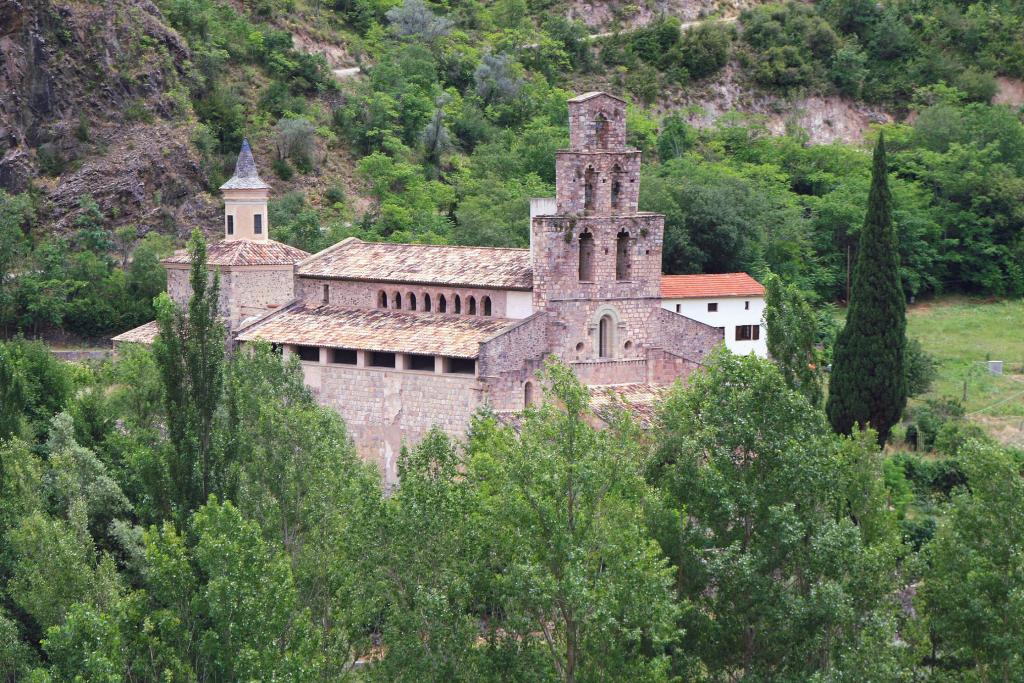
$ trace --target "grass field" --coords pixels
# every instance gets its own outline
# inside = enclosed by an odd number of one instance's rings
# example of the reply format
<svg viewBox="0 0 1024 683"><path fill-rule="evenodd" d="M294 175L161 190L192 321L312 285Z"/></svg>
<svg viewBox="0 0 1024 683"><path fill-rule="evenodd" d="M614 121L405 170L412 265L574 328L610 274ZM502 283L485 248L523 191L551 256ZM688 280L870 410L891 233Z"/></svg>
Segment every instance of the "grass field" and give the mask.
<svg viewBox="0 0 1024 683"><path fill-rule="evenodd" d="M1024 446L1024 300L995 301L960 298L944 298L908 306L908 337L918 339L926 351L940 361L939 375L930 393L917 399L945 396L963 398L966 389L965 406L970 418L984 425L993 436L1006 443ZM984 364L988 360L1003 360L1004 366L1003 375L991 375Z"/></svg>

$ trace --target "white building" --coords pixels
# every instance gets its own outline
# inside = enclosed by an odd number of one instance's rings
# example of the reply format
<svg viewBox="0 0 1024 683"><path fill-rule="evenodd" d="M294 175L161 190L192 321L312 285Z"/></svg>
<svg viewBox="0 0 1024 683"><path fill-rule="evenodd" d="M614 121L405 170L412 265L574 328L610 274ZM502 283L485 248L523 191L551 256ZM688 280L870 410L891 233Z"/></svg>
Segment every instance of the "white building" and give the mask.
<svg viewBox="0 0 1024 683"><path fill-rule="evenodd" d="M764 325L764 287L745 272L727 274L663 275L661 282L662 307L671 311L723 330L726 345L733 353L741 355L753 353L761 357L767 357L766 331Z"/></svg>

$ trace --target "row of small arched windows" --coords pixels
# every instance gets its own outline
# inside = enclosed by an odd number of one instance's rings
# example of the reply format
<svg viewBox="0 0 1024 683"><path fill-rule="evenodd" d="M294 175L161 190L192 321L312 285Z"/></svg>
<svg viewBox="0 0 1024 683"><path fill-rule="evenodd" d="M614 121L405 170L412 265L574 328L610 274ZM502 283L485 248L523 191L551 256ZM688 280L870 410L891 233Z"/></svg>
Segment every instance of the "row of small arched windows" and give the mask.
<svg viewBox="0 0 1024 683"><path fill-rule="evenodd" d="M490 297L485 295L479 299L479 307L477 297L470 295L463 299L459 294L452 295L450 300L443 294L438 294L434 301L430 294L425 292L418 296L414 292L409 292L404 295L396 291L390 294L384 290L380 290L377 299L377 308L387 309L447 313L492 316L492 303Z"/></svg>

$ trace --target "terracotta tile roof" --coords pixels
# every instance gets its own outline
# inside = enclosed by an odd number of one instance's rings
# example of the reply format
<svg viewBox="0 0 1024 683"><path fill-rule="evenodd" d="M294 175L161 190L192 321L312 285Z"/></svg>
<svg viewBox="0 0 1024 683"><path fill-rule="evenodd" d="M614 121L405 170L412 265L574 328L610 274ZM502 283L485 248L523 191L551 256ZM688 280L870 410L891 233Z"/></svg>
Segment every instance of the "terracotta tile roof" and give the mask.
<svg viewBox="0 0 1024 683"><path fill-rule="evenodd" d="M517 321L499 318L476 316L463 316L429 313L412 313L375 309L355 309L299 303L245 329L237 337L241 342L261 339L269 342L388 352L440 355L464 358L477 358L480 343L492 337Z"/></svg>
<svg viewBox="0 0 1024 683"><path fill-rule="evenodd" d="M651 427L656 423L658 409L672 387L670 386L635 383L633 384L607 385L588 386L591 394L591 410L600 418L607 419L616 407L626 408L643 427Z"/></svg>
<svg viewBox="0 0 1024 683"><path fill-rule="evenodd" d="M147 345L152 344L159 332L157 321L153 320L138 327L120 334L112 338L112 342L125 343L138 343Z"/></svg>
<svg viewBox="0 0 1024 683"><path fill-rule="evenodd" d="M210 244L207 251L208 264L218 266L273 265L292 265L308 257L308 252L273 240L240 240L222 241ZM188 264L192 262L186 249L176 251L172 256L162 261L166 264Z"/></svg>
<svg viewBox="0 0 1024 683"><path fill-rule="evenodd" d="M504 289L530 290L532 286L532 267L529 249L519 249L412 244L374 243L350 238L311 257L299 265L297 272L301 276L318 277L383 282L392 282Z"/></svg>
<svg viewBox="0 0 1024 683"><path fill-rule="evenodd" d="M728 273L724 274L670 275L662 275L661 284L661 294L663 298L696 298L738 296L764 296L764 287L747 273Z"/></svg>

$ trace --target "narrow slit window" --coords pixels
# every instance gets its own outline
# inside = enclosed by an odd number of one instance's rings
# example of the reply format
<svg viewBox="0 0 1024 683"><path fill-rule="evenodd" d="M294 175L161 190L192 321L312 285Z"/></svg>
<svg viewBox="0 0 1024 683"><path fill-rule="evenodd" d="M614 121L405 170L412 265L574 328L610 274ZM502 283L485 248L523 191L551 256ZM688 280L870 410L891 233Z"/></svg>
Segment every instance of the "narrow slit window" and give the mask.
<svg viewBox="0 0 1024 683"><path fill-rule="evenodd" d="M227 223L226 227L226 231L228 235L234 235L234 216L229 214L226 218Z"/></svg>
<svg viewBox="0 0 1024 683"><path fill-rule="evenodd" d="M461 314L461 298L459 295L455 295L454 302L454 314Z"/></svg>
<svg viewBox="0 0 1024 683"><path fill-rule="evenodd" d="M431 312L431 298L429 293L424 293L422 297L423 303L423 310L427 312Z"/></svg>
<svg viewBox="0 0 1024 683"><path fill-rule="evenodd" d="M584 206L585 210L592 210L594 207L594 196L595 190L596 174L593 168L588 167L585 173L584 180Z"/></svg>
<svg viewBox="0 0 1024 683"><path fill-rule="evenodd" d="M329 285L325 284L322 287L322 304L330 304L330 290Z"/></svg>
<svg viewBox="0 0 1024 683"><path fill-rule="evenodd" d="M588 282L593 281L594 241L592 233L586 232L580 235L579 242L579 280Z"/></svg>
<svg viewBox="0 0 1024 683"><path fill-rule="evenodd" d="M384 309L388 308L388 297L385 291L381 290L378 295L378 307Z"/></svg>
<svg viewBox="0 0 1024 683"><path fill-rule="evenodd" d="M484 316L492 316L492 305L491 300L489 296L484 296L481 303L482 305L482 312Z"/></svg>
<svg viewBox="0 0 1024 683"><path fill-rule="evenodd" d="M443 313L447 313L447 303L446 298L443 294L438 296L438 312Z"/></svg>
<svg viewBox="0 0 1024 683"><path fill-rule="evenodd" d="M630 234L626 231L622 231L617 235L616 250L616 279L622 281L630 279L631 275L630 248Z"/></svg>
<svg viewBox="0 0 1024 683"><path fill-rule="evenodd" d="M599 320L598 335L598 352L599 357L604 358L610 357L613 346L613 322L611 316L605 315Z"/></svg>
<svg viewBox="0 0 1024 683"><path fill-rule="evenodd" d="M262 234L263 226L263 219L262 214L254 214L254 234Z"/></svg>
<svg viewBox="0 0 1024 683"><path fill-rule="evenodd" d="M477 315L477 306L475 297L471 296L468 299L467 306L468 310L467 311L469 315Z"/></svg>
<svg viewBox="0 0 1024 683"><path fill-rule="evenodd" d="M415 294L410 291L407 296L407 302L408 306L407 306L409 310L413 311L417 310L417 300Z"/></svg>
<svg viewBox="0 0 1024 683"><path fill-rule="evenodd" d="M393 308L397 310L402 309L402 295L398 292L394 292L393 297Z"/></svg>

